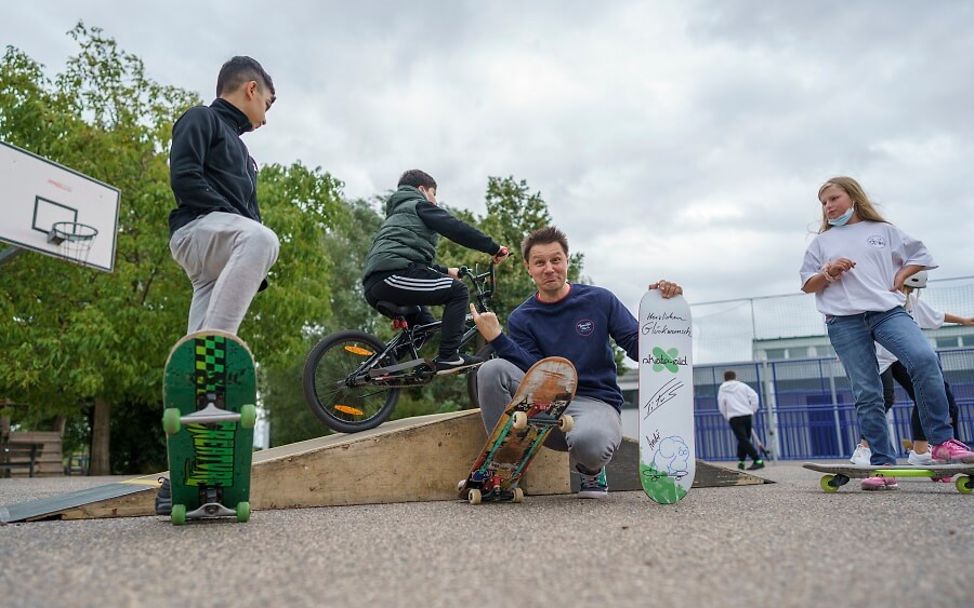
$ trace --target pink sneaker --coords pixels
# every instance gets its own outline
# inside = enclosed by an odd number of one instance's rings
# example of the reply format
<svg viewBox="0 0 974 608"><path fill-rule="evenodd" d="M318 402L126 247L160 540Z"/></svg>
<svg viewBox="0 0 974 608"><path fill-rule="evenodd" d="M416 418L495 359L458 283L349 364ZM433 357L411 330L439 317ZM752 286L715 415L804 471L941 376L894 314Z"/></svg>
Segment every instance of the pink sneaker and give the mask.
<svg viewBox="0 0 974 608"><path fill-rule="evenodd" d="M893 490L898 489L898 484L894 478L888 478L881 476L875 476L863 479L861 483L861 488L868 491L883 490Z"/></svg>
<svg viewBox="0 0 974 608"><path fill-rule="evenodd" d="M955 439L951 439L943 443L932 447L930 452L933 459L946 463L974 463L974 452L968 449L966 445Z"/></svg>

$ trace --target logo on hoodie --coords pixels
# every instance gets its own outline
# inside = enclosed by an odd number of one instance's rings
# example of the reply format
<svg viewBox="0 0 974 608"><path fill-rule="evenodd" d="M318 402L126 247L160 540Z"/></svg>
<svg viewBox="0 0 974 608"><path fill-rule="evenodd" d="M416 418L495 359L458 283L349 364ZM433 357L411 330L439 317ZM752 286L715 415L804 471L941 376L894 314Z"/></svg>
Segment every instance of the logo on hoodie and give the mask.
<svg viewBox="0 0 974 608"><path fill-rule="evenodd" d="M576 331L580 336L586 337L591 336L595 329L595 322L591 320L587 319L582 319L576 323Z"/></svg>

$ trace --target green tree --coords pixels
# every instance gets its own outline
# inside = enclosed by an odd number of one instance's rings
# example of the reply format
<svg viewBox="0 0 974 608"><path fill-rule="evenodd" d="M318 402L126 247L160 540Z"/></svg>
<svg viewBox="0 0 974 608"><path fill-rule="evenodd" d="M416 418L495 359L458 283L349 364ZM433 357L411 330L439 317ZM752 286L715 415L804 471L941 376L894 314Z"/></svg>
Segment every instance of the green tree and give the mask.
<svg viewBox="0 0 974 608"><path fill-rule="evenodd" d="M317 245L331 261L332 266L329 295L330 315L305 326L303 346L292 353L288 361L268 366L263 377L262 396L269 415L272 445L281 445L328 434L330 430L312 414L306 404L303 389L303 371L307 353L323 336L345 329L357 329L385 336L386 326L383 320L366 302L362 291L361 274L372 237L381 224L383 217L365 200L355 200L341 203L340 220L317 241Z"/></svg>
<svg viewBox="0 0 974 608"><path fill-rule="evenodd" d="M115 272L102 273L38 255L20 255L0 270L0 347L6 355L0 362L0 396L31 405L22 422L31 424L58 415L91 418L92 473L108 473L110 460L122 468L149 466L142 457L124 453L110 459L110 432L123 433L133 449L159 447L162 370L171 344L184 333L191 290L188 280L169 254L168 214L175 204L168 183L167 160L172 123L187 107L200 102L195 94L148 80L141 59L122 51L100 30L79 24L69 33L80 45L80 53L68 61L66 70L52 81L45 77L40 65L18 50L8 46L0 67L0 138L118 187L122 191ZM257 297L240 333L255 350L259 367L292 360L305 344L303 329L330 318L330 259L318 244L340 216L340 183L325 172L296 164L286 168L273 164L261 170L259 195L265 220L281 239L281 256L270 277L270 289ZM133 421L131 425L112 425L114 419Z"/></svg>
<svg viewBox="0 0 974 608"><path fill-rule="evenodd" d="M454 211L456 215L490 236L497 242L510 248L512 256L496 268L497 286L492 307L502 322L506 321L507 315L536 290L533 283L524 266L520 248L522 240L531 232L554 223L540 191L533 192L525 180L517 180L512 176L503 178L489 176L485 195L486 215L479 218L470 213ZM482 268L488 261L486 255L468 250L444 239L439 244L438 254L444 265L457 266L479 264ZM569 281L578 281L585 257L579 252L570 255Z"/></svg>
<svg viewBox="0 0 974 608"><path fill-rule="evenodd" d="M164 336L183 313L168 301L181 277L171 267L165 233L154 226L164 226L171 199L165 155L172 116L196 100L190 93L149 81L138 58L120 51L113 40L101 36L101 30L80 24L70 32L82 50L53 82L45 78L39 65L17 49L8 47L0 68L5 85L0 96L0 138L114 185L123 191L115 273L105 274L37 255L21 255L0 272L3 350L9 354L0 365L0 392L31 405L28 421L59 415L78 415L83 407L93 407L92 471L108 473L109 422L112 403L158 401L158 375L169 341Z"/></svg>

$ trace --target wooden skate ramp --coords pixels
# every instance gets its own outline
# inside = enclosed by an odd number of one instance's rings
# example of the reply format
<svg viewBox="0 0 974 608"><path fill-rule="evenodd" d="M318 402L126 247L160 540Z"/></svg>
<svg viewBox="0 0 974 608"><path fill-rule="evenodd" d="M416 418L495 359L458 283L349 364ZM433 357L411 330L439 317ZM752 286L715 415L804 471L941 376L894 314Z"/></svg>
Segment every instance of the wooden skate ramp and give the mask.
<svg viewBox="0 0 974 608"><path fill-rule="evenodd" d="M254 511L269 509L457 499L456 484L466 475L487 438L478 409L460 412L417 417L389 422L369 431L353 434L336 434L256 452L253 459L251 504ZM41 520L153 515L157 480L162 473L132 479L55 497L0 508L0 523ZM539 453L521 484L527 495L568 493L570 489L567 455L544 448Z"/></svg>

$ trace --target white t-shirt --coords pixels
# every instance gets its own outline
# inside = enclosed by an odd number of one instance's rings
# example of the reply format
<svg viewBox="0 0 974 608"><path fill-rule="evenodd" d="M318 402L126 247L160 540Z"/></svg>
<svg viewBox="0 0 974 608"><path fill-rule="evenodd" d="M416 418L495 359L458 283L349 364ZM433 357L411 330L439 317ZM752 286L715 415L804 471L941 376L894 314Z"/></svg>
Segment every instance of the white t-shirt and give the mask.
<svg viewBox="0 0 974 608"><path fill-rule="evenodd" d="M906 308L921 329L934 329L942 327L945 321L945 313L935 309L924 301L918 298L918 293L914 291L906 299ZM876 350L880 373L890 367L897 359L893 354L881 345L876 342Z"/></svg>
<svg viewBox="0 0 974 608"><path fill-rule="evenodd" d="M861 221L854 224L832 228L816 236L806 250L800 274L803 285L829 261L844 257L856 262L856 266L816 293L816 307L822 314L840 316L858 314L869 311L880 312L889 310L904 303L903 293L891 291L896 272L905 265L916 265L931 269L938 266L922 242L911 237L890 223Z"/></svg>

